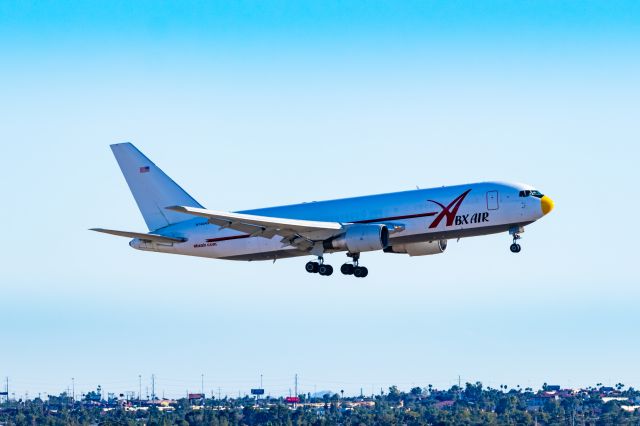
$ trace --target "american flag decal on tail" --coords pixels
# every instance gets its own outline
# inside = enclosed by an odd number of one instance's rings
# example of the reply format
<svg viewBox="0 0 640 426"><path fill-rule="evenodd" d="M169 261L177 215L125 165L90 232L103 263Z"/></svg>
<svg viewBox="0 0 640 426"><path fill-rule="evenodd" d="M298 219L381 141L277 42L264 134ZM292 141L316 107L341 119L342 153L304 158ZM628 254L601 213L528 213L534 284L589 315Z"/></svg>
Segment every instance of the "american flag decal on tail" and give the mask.
<svg viewBox="0 0 640 426"><path fill-rule="evenodd" d="M143 166L145 167L140 167L139 170L140 173L148 173L150 171L150 167L148 166Z"/></svg>

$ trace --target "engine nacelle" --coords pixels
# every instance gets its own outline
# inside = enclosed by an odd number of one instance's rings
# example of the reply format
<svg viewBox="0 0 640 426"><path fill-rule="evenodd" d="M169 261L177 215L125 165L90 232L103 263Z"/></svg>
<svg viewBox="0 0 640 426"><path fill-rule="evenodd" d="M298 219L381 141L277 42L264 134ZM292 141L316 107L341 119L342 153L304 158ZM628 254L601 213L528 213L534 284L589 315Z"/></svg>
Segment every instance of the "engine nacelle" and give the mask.
<svg viewBox="0 0 640 426"><path fill-rule="evenodd" d="M420 256L438 254L442 253L446 250L447 244L447 240L438 240L440 241L423 242L403 244L394 244L383 251L389 253L394 253L407 254L410 256Z"/></svg>
<svg viewBox="0 0 640 426"><path fill-rule="evenodd" d="M325 243L325 249L347 250L351 253L357 253L370 251L383 250L387 248L389 241L389 231L385 225L371 224L364 224L360 225L353 225L348 228L345 233Z"/></svg>

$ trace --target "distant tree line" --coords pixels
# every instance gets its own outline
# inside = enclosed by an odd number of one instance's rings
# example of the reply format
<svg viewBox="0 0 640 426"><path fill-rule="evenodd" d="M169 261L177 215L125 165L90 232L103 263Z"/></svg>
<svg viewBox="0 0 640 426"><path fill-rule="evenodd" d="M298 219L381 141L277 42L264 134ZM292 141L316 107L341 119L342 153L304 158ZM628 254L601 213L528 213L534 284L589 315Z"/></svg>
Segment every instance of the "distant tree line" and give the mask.
<svg viewBox="0 0 640 426"><path fill-rule="evenodd" d="M333 425L361 426L370 425L568 425L640 425L640 410L634 410L635 405L640 405L640 393L631 388L624 391L624 384L611 388L596 387L577 391L564 390L546 385L537 393L530 389L486 388L479 383L468 383L463 387L454 386L447 390L415 387L408 392L403 392L393 385L387 392L372 398L343 397L339 393L318 398L301 395L301 404L286 404L282 398L274 399L266 398L258 402L249 397L223 400L207 399L194 406L194 401L183 399L160 405L150 404L143 409L133 408L129 402L109 407L94 394L84 400L68 403L68 398L51 398L51 402L38 399L26 401L12 401L0 405L0 426L45 425L132 425L166 426L171 425L192 426L201 425L224 426L257 425L312 425L316 426Z"/></svg>

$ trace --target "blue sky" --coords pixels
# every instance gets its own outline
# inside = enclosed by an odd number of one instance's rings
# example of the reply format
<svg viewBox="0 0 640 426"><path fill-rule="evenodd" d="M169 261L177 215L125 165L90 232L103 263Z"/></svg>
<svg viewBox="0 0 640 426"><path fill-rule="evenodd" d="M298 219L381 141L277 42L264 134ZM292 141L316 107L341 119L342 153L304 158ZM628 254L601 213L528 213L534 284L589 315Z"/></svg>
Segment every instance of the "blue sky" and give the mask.
<svg viewBox="0 0 640 426"><path fill-rule="evenodd" d="M367 393L392 384L449 386L458 380L536 387L547 381L569 386L621 382L640 387L638 328L637 229L637 164L640 129L640 5L626 1L436 2L47 2L9 1L0 3L0 176L5 199L0 217L5 224L0 295L4 325L0 330L0 370L18 394L62 391L75 378L77 392L102 384L107 391L137 390L139 373L146 388L151 374L158 376L158 389L173 397L198 388L203 373L206 388L234 395L256 385L262 372L268 393L286 394L298 372L302 392L325 389ZM526 230L521 256L509 254L507 234L452 242L445 255L412 259L380 253L363 257L371 272L367 280L310 276L303 271L304 258L270 263L234 263L132 251L125 240L87 232L91 226L144 231L144 224L107 145L130 140L208 208L231 210L494 179L530 182L557 201L554 213ZM333 265L342 263L342 255L332 255Z"/></svg>

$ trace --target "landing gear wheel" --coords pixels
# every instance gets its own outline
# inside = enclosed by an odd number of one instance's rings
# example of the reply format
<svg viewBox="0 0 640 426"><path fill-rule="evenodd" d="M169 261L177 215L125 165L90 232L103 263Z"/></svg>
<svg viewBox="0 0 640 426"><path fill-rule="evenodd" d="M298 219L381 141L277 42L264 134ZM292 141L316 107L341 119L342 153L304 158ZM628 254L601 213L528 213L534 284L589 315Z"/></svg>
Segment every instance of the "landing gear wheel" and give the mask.
<svg viewBox="0 0 640 426"><path fill-rule="evenodd" d="M368 270L366 267L362 267L358 266L353 268L355 269L354 270L353 275L358 278L363 278L367 276L368 274Z"/></svg>
<svg viewBox="0 0 640 426"><path fill-rule="evenodd" d="M353 264L348 263L341 266L341 272L345 275L352 275L358 278L365 278L368 274L368 269L365 267L359 265L360 253L347 253L347 256L353 259Z"/></svg>
<svg viewBox="0 0 640 426"><path fill-rule="evenodd" d="M321 264L323 265L319 265L318 272L320 275L324 276L328 276L332 275L333 271L333 267L331 265Z"/></svg>
<svg viewBox="0 0 640 426"><path fill-rule="evenodd" d="M355 266L351 264L343 264L340 269L342 274L347 275L353 275L354 273Z"/></svg>
<svg viewBox="0 0 640 426"><path fill-rule="evenodd" d="M521 238L522 237L518 234L521 232L525 231L521 228L519 232L515 229L512 233L511 229L510 232L513 236L513 241L511 246L510 247L510 251L513 253L520 253L521 249L521 247L518 243L518 242Z"/></svg>
<svg viewBox="0 0 640 426"><path fill-rule="evenodd" d="M305 266L306 271L310 273L318 273L319 271L320 266L317 262L309 261Z"/></svg>

